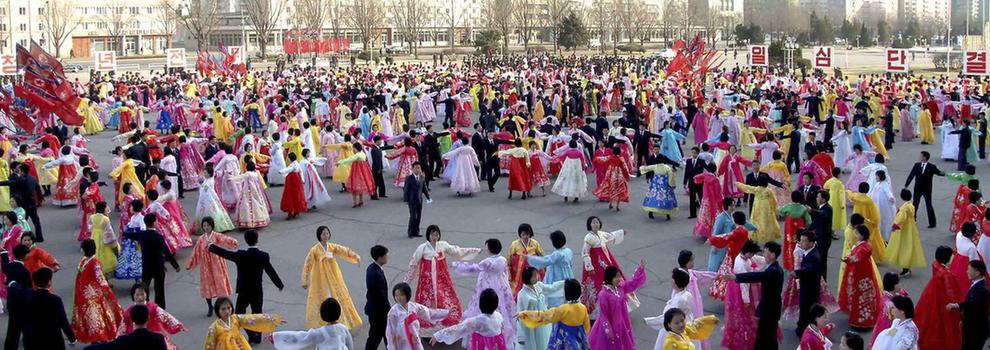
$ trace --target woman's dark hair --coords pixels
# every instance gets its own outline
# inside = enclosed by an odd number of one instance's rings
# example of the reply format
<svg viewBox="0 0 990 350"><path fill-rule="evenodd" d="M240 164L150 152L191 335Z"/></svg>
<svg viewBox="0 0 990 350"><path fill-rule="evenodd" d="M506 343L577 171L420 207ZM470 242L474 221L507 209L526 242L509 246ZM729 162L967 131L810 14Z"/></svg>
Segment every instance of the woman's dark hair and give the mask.
<svg viewBox="0 0 990 350"><path fill-rule="evenodd" d="M847 331L844 335L846 344L845 345L852 350L863 350L865 345L864 340L861 335L853 331Z"/></svg>
<svg viewBox="0 0 990 350"><path fill-rule="evenodd" d="M863 237L862 241L868 241L871 233L869 229L866 225L860 225L855 228L857 234Z"/></svg>
<svg viewBox="0 0 990 350"><path fill-rule="evenodd" d="M911 200L913 197L912 198L912 193L910 190L906 189L902 189L900 192L900 198L905 201Z"/></svg>
<svg viewBox="0 0 990 350"><path fill-rule="evenodd" d="M732 213L733 222L737 225L744 225L746 222L746 214L740 211L737 211Z"/></svg>
<svg viewBox="0 0 990 350"><path fill-rule="evenodd" d="M134 297L135 295L138 290L142 290L146 293L146 297L150 296L150 292L148 286L142 282L138 282L133 285L130 289L130 296L132 300L133 301L134 301Z"/></svg>
<svg viewBox="0 0 990 350"><path fill-rule="evenodd" d="M575 301L579 300L582 293L582 288L581 284L574 278L565 280L564 285L564 296L567 301Z"/></svg>
<svg viewBox="0 0 990 350"><path fill-rule="evenodd" d="M972 222L964 222L961 228L961 233L964 237L971 238L976 234L977 230L976 224Z"/></svg>
<svg viewBox="0 0 990 350"><path fill-rule="evenodd" d="M586 221L586 230L590 231L591 229L592 231L591 225L592 221L597 219L602 226L603 226L603 223L601 219L596 216L589 216Z"/></svg>
<svg viewBox="0 0 990 350"><path fill-rule="evenodd" d="M394 298L394 296L395 292L399 291L400 292L407 298L407 301L411 300L412 296L412 292L411 287L408 283L403 282L398 284L393 287L392 292Z"/></svg>
<svg viewBox="0 0 990 350"><path fill-rule="evenodd" d="M531 237L535 236L535 234L531 225L527 223L523 223L518 226L517 230L517 234L520 238L521 237L523 233L528 233Z"/></svg>
<svg viewBox="0 0 990 350"><path fill-rule="evenodd" d="M212 227L210 228L216 228L214 219L210 216L205 216L207 217L203 217L201 221L201 226L204 224L208 224Z"/></svg>
<svg viewBox="0 0 990 350"><path fill-rule="evenodd" d="M552 244L555 249L559 249L563 248L566 244L566 237L562 231L557 230L552 232L549 236Z"/></svg>
<svg viewBox="0 0 990 350"><path fill-rule="evenodd" d="M619 276L620 271L617 267L613 266L607 266L604 272L604 283L611 285L612 285L612 281L618 274Z"/></svg>
<svg viewBox="0 0 990 350"><path fill-rule="evenodd" d="M95 255L96 251L96 246L95 242L91 239L86 239L80 242L80 246L82 250L85 257L90 257Z"/></svg>
<svg viewBox="0 0 990 350"><path fill-rule="evenodd" d="M677 259L679 267L684 268L685 268L688 263L693 259L693 254L694 253L689 250L681 250L678 255L678 259Z"/></svg>
<svg viewBox="0 0 990 350"><path fill-rule="evenodd" d="M865 182L861 182L858 186L858 192L861 193L868 193L870 189L870 185L869 184Z"/></svg>
<svg viewBox="0 0 990 350"><path fill-rule="evenodd" d="M761 249L760 247L755 241L751 240L747 240L741 249L740 254L753 253L759 253Z"/></svg>
<svg viewBox="0 0 990 350"><path fill-rule="evenodd" d="M233 304L231 300L227 297L218 297L214 303L214 314L218 317L220 317L220 313L219 311L224 304L230 305L231 308L233 308Z"/></svg>
<svg viewBox="0 0 990 350"><path fill-rule="evenodd" d="M534 267L530 266L528 266L523 270L522 275L522 282L527 285L531 285L532 276L537 273L538 270Z"/></svg>
<svg viewBox="0 0 990 350"><path fill-rule="evenodd" d="M816 304L811 307L809 315L810 315L812 320L816 319L825 315L826 315L826 308L820 304Z"/></svg>
<svg viewBox="0 0 990 350"><path fill-rule="evenodd" d="M680 309L675 307L668 310L664 313L664 328L667 332L671 332L670 324L676 316L686 317L684 312Z"/></svg>
<svg viewBox="0 0 990 350"><path fill-rule="evenodd" d="M676 287L681 289L686 288L690 281L690 275L684 271L679 268L675 268L672 272L672 281Z"/></svg>
<svg viewBox="0 0 990 350"><path fill-rule="evenodd" d="M479 296L479 307L480 311L484 314L491 314L498 308L499 302L499 298L497 293L491 288L486 288L488 289L483 290Z"/></svg>
<svg viewBox="0 0 990 350"><path fill-rule="evenodd" d="M488 250L491 254L499 254L502 249L502 245L501 243L498 239L492 238L485 241L485 244Z"/></svg>
<svg viewBox="0 0 990 350"><path fill-rule="evenodd" d="M800 203L804 202L804 198L803 194L799 191L792 191L791 194L791 201L794 203Z"/></svg>
<svg viewBox="0 0 990 350"><path fill-rule="evenodd" d="M884 291L893 292L895 287L900 281L899 275L895 273L889 272L883 275L882 282L882 286Z"/></svg>
<svg viewBox="0 0 990 350"><path fill-rule="evenodd" d="M17 216L14 212L10 211L4 214L7 219L15 225L17 224L18 220Z"/></svg>
<svg viewBox="0 0 990 350"><path fill-rule="evenodd" d="M319 310L321 319L325 322L333 323L339 320L341 312L341 307L339 303L336 299L332 298L328 298L322 302Z"/></svg>
<svg viewBox="0 0 990 350"><path fill-rule="evenodd" d="M438 233L438 240L442 237L442 233L437 225L433 224L434 225L430 225L426 228L426 232L425 237L429 242L429 238L433 232Z"/></svg>
<svg viewBox="0 0 990 350"><path fill-rule="evenodd" d="M938 246L935 251L935 260L944 265L949 264L954 254L954 250L947 246Z"/></svg>
<svg viewBox="0 0 990 350"><path fill-rule="evenodd" d="M855 213L850 216L850 224L853 226L863 225L865 222L865 218L862 214L856 213Z"/></svg>
<svg viewBox="0 0 990 350"><path fill-rule="evenodd" d="M914 316L914 306L913 302L909 297L901 295L897 295L891 298L892 303L895 308L904 312L906 319L912 319Z"/></svg>
<svg viewBox="0 0 990 350"><path fill-rule="evenodd" d="M322 225L318 227L316 231L316 237L319 242L321 234L324 230L326 230L328 234L332 236L332 233L328 226L324 225Z"/></svg>

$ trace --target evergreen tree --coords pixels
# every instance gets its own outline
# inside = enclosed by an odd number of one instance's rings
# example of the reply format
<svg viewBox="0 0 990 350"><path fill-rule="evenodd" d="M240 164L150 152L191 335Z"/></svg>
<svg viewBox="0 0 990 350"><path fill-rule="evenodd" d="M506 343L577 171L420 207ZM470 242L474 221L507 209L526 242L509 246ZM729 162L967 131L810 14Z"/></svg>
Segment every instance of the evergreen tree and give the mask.
<svg viewBox="0 0 990 350"><path fill-rule="evenodd" d="M859 32L855 27L853 23L848 20L844 20L840 30L843 38L850 44L854 43L856 38L859 34Z"/></svg>
<svg viewBox="0 0 990 350"><path fill-rule="evenodd" d="M873 40L870 31L863 22L859 31L859 40L858 45L861 47L865 47L872 46Z"/></svg>
<svg viewBox="0 0 990 350"><path fill-rule="evenodd" d="M559 45L568 50L571 50L576 47L588 44L590 36L582 20L572 12L564 18L559 25L560 27L560 34Z"/></svg>
<svg viewBox="0 0 990 350"><path fill-rule="evenodd" d="M886 21L881 19L877 24L877 35L878 45L885 46L890 44L891 35L890 28Z"/></svg>
<svg viewBox="0 0 990 350"><path fill-rule="evenodd" d="M917 43L922 37L922 33L918 19L913 17L909 21L905 30L905 36L910 39L912 43Z"/></svg>

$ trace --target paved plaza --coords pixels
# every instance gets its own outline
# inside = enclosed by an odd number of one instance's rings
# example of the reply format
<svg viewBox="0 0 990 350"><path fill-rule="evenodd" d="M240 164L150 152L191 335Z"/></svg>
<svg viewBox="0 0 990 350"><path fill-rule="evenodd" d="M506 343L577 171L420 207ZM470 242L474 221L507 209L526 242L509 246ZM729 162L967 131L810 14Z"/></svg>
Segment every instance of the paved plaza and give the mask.
<svg viewBox="0 0 990 350"><path fill-rule="evenodd" d="M552 248L547 235L554 230L561 230L568 236L568 246L579 255L587 218L593 215L601 217L606 231L625 229L625 241L612 248L624 270L630 274L640 258L648 261L648 283L638 293L643 305L631 313L639 350L653 348L657 332L646 326L642 318L659 315L671 292L670 273L675 266L677 253L683 249L693 250L698 268L706 265L708 248L690 234L695 220L687 218L687 199L679 182L677 190L681 209L669 222L660 215L652 221L639 206L647 187L645 177L630 181L631 201L619 212L609 211L606 204L587 197L577 203L566 203L547 189L547 197L541 197L539 188L533 190L536 197L524 200L506 198L506 178L500 180L494 193L484 192L459 199L445 183L432 183L434 201L424 207L423 227L437 223L443 232L443 239L460 246L482 247L487 238L499 238L506 248L516 236L517 224L530 223L537 233L536 237L548 251ZM269 195L275 209L272 225L260 231L260 248L271 254L273 264L287 287L279 292L270 282L265 285L265 312L281 314L287 322L280 330L297 330L303 327L306 292L301 286L300 270L305 254L316 241L315 230L320 225L328 225L333 231L332 241L352 248L363 257L359 266L341 262L342 271L357 309L362 311L365 298L365 269L370 262L369 248L377 244L388 246L390 259L384 270L391 286L404 280L413 250L426 239L406 239L407 208L402 201L401 190L391 185L392 172L386 172L389 199L366 201L364 207L352 210L350 194L338 193L341 185L325 180L334 200L327 205L289 222L277 208L283 187L269 188ZM168 271L166 279L168 310L186 325L190 332L174 335L173 340L183 349L201 348L207 328L216 318L207 318L206 303L199 298L198 271L185 269L192 250L184 249L176 256L183 268L181 272ZM40 211L46 240L43 244L62 264L62 270L55 274L54 292L63 298L67 307L71 304L76 270L81 254L76 238L80 215L77 208L56 208L47 203ZM934 196L939 225L938 229L926 229L927 223L923 209L919 210L922 239L929 262L937 245L952 245L953 237L946 231L957 184L936 177ZM940 146L897 142L888 162L895 194L900 191L910 167L923 149L937 155ZM108 131L91 138L89 145L100 166L101 179L109 182L111 137L116 132ZM930 268L921 268L900 284L916 299L930 276ZM835 291L842 242L835 242L828 258L828 284ZM462 305L466 305L474 291L475 278L454 276L454 280ZM784 321L782 349L793 349L798 345L793 322ZM128 293L132 281L113 281L118 300L125 309L131 303ZM839 312L830 318L840 327L831 335L834 342L846 329L846 315ZM353 331L355 346L363 349L368 329L366 323ZM705 296L705 311L722 317L723 305ZM195 211L197 192L190 191L182 202L187 214ZM943 170L955 171L955 163L933 161ZM987 165L981 161L978 172L986 184ZM580 255L574 256L574 272L580 277ZM243 232L227 233L238 239L243 249ZM103 195L109 199L114 191L104 186ZM7 316L0 316L0 328L6 329ZM882 272L899 271L889 266L881 266ZM232 284L236 268L230 263ZM719 341L722 333L717 331L713 339ZM272 345L265 343L257 348L269 349ZM114 212L111 216L116 224L118 215Z"/></svg>

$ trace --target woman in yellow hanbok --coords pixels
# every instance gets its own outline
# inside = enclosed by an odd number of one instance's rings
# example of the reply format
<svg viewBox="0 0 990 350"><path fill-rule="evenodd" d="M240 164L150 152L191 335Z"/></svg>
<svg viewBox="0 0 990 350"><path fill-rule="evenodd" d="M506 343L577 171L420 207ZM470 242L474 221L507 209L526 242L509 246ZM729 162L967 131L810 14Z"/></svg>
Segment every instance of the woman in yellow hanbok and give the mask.
<svg viewBox="0 0 990 350"><path fill-rule="evenodd" d="M576 280L571 279L564 281L564 296L568 303L544 310L521 311L516 315L521 326L529 328L535 328L554 323L553 331L550 336L548 344L555 344L554 348L567 349L589 349L588 337L591 327L589 314L585 305L580 302L582 291L581 284Z"/></svg>
<svg viewBox="0 0 990 350"><path fill-rule="evenodd" d="M304 261L302 273L302 287L308 290L307 296L305 328L317 328L327 324L320 316L320 306L323 301L330 297L337 299L341 307L341 317L340 322L351 329L358 328L363 322L352 302L337 261L338 258L353 264L360 264L360 256L349 248L330 242L331 232L328 226L320 226L317 230L318 243L311 248Z"/></svg>
<svg viewBox="0 0 990 350"><path fill-rule="evenodd" d="M912 202L912 195L909 190L903 189L899 195L904 202L899 209L894 220L894 225L887 248L887 262L895 266L902 268L902 275L909 273L911 268L928 266L924 253L924 249L921 242L916 220L916 209Z"/></svg>
<svg viewBox="0 0 990 350"><path fill-rule="evenodd" d="M777 206L781 206L790 203L791 196L790 183L791 174L787 166L781 161L782 155L779 151L775 151L773 155L773 160L762 167L761 171L767 174L773 179L781 183L783 186L770 188L775 197ZM751 147L743 147L747 149Z"/></svg>
<svg viewBox="0 0 990 350"><path fill-rule="evenodd" d="M107 203L102 201L95 204L95 212L89 216L87 223L91 233L91 239L94 241L97 248L96 255L101 264L103 274L107 277L109 282L117 265L117 255L120 250L117 236L114 231L112 223L107 214Z"/></svg>
<svg viewBox="0 0 990 350"><path fill-rule="evenodd" d="M664 329L668 332L663 342L662 350L692 350L697 349L691 340L703 340L709 338L712 334L719 322L716 316L712 315L704 316L689 322L686 321L686 316L683 310L673 308L664 312Z"/></svg>
<svg viewBox="0 0 990 350"><path fill-rule="evenodd" d="M58 173L58 167L45 168L44 165L49 162L55 159L53 156L42 156L31 154L22 153L14 159L19 163L29 162L27 161L33 162L35 168L38 175L38 181L40 186L45 187L53 185L57 183Z"/></svg>
<svg viewBox="0 0 990 350"><path fill-rule="evenodd" d="M934 128L932 118L930 111L926 108L922 108L922 109L918 116L918 125L920 138L922 144L934 144L935 140L934 132Z"/></svg>
<svg viewBox="0 0 990 350"><path fill-rule="evenodd" d="M84 117L83 130L86 135L91 135L96 134L104 130L104 126L101 120L99 119L98 114L100 108L94 103L87 99L82 99L76 111Z"/></svg>
<svg viewBox="0 0 990 350"><path fill-rule="evenodd" d="M872 234L881 232L879 226L881 221L881 217L878 206L868 194L868 184L862 183L858 192L847 191L847 198L853 205L853 213L862 215L867 220L865 224L871 232L869 239L872 249L872 256L875 261L886 261L886 245L881 234ZM852 242L854 244L856 240L854 238Z"/></svg>
<svg viewBox="0 0 990 350"><path fill-rule="evenodd" d="M845 186L839 178L841 171L837 168L828 170L832 173L832 177L822 185L822 190L829 192L829 197L828 204L832 207L833 213L832 228L834 229L845 226L846 220L846 191ZM832 237L835 237L834 232Z"/></svg>
<svg viewBox="0 0 990 350"><path fill-rule="evenodd" d="M218 140L227 141L234 131L233 125L231 123L231 118L223 111L219 107L215 107L211 113L213 121L214 131L214 135Z"/></svg>
<svg viewBox="0 0 990 350"><path fill-rule="evenodd" d="M290 153L295 154L297 159L302 159L302 151L303 147L302 144L301 133L298 129L295 130L295 134L290 137L288 141L283 144L283 148Z"/></svg>
<svg viewBox="0 0 990 350"><path fill-rule="evenodd" d="M325 145L324 147L332 151L337 151L337 159L339 160L348 158L354 154L354 150L349 138L345 136L345 142L336 144ZM333 181L338 183L345 184L350 175L351 169L351 164L338 164L334 171L332 178Z"/></svg>
<svg viewBox="0 0 990 350"><path fill-rule="evenodd" d="M871 143L875 149L876 153L878 153L889 159L888 152L884 144L884 140L885 132L882 128L877 128L874 132L869 135ZM898 119L897 117L893 119Z"/></svg>
<svg viewBox="0 0 990 350"><path fill-rule="evenodd" d="M6 212L11 211L10 200L10 191L9 186L0 186L0 212ZM0 181L7 181L9 178L9 165L7 161L4 156L7 153L1 150L0 151Z"/></svg>
<svg viewBox="0 0 990 350"><path fill-rule="evenodd" d="M122 188L125 183L131 183L131 194L143 198L145 197L145 190L143 185L136 175L136 165L141 162L132 158L127 158L115 169L110 172L110 177L114 179L117 184ZM118 190L118 201L123 200L124 192Z"/></svg>
<svg viewBox="0 0 990 350"><path fill-rule="evenodd" d="M751 186L740 182L736 182L736 187L746 193L754 195L754 201L751 213L752 222L759 229L750 237L761 244L770 241L775 241L781 238L781 231L779 223L777 219L777 204L772 190L768 188L767 179L761 179L757 186Z"/></svg>
<svg viewBox="0 0 990 350"><path fill-rule="evenodd" d="M245 330L262 333L272 333L277 326L285 323L281 316L274 314L249 314L239 315L233 314L233 304L229 298L221 297L216 300L215 305L217 319L209 327L204 344L203 350L250 350L251 347L243 332Z"/></svg>

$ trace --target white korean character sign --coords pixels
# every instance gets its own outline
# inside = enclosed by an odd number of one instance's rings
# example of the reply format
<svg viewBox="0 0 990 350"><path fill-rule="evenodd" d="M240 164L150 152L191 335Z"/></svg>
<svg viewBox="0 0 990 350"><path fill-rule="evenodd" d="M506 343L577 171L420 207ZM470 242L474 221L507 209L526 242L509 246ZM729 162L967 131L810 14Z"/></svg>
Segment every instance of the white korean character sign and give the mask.
<svg viewBox="0 0 990 350"><path fill-rule="evenodd" d="M965 51L965 57L963 69L963 73L967 75L988 75L987 55L987 51Z"/></svg>
<svg viewBox="0 0 990 350"><path fill-rule="evenodd" d="M231 46L227 48L227 54L233 58L232 65L245 64L246 60L246 54L244 46Z"/></svg>
<svg viewBox="0 0 990 350"><path fill-rule="evenodd" d="M832 55L833 51L831 47L816 47L813 52L814 54L814 63L813 61L814 68L824 69L833 68L833 57Z"/></svg>
<svg viewBox="0 0 990 350"><path fill-rule="evenodd" d="M749 66L769 66L768 51L767 46L763 45L751 45L749 48Z"/></svg>
<svg viewBox="0 0 990 350"><path fill-rule="evenodd" d="M172 49L166 49L166 68L186 68L186 63L185 48L174 48Z"/></svg>
<svg viewBox="0 0 990 350"><path fill-rule="evenodd" d="M885 59L885 71L887 72L908 73L907 52L905 49L886 49L884 57Z"/></svg>
<svg viewBox="0 0 990 350"><path fill-rule="evenodd" d="M17 75L17 64L15 55L11 54L4 54L0 56L0 75Z"/></svg>
<svg viewBox="0 0 990 350"><path fill-rule="evenodd" d="M94 66L96 71L115 71L117 67L116 54L114 51L97 51L95 54L95 62Z"/></svg>

